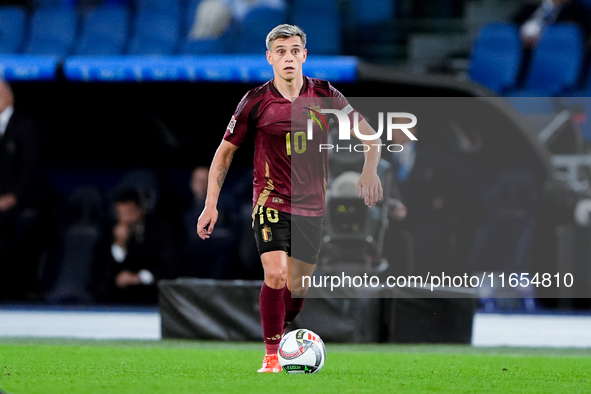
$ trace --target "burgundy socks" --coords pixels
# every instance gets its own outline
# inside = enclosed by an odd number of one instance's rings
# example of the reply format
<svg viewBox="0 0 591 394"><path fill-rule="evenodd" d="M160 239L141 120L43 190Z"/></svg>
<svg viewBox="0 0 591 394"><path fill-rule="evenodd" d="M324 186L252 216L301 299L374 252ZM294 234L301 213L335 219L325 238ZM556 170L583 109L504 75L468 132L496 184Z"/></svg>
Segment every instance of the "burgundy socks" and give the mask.
<svg viewBox="0 0 591 394"><path fill-rule="evenodd" d="M285 315L283 327L283 332L287 328L290 323L294 320L301 310L303 306L305 298L301 297L293 297L286 284L283 290L283 296L285 308Z"/></svg>
<svg viewBox="0 0 591 394"><path fill-rule="evenodd" d="M284 300L284 289L274 289L269 287L263 282L260 294L259 303L260 301L260 312L264 338L267 354L276 354L278 349L279 343L282 337L285 314L286 310Z"/></svg>

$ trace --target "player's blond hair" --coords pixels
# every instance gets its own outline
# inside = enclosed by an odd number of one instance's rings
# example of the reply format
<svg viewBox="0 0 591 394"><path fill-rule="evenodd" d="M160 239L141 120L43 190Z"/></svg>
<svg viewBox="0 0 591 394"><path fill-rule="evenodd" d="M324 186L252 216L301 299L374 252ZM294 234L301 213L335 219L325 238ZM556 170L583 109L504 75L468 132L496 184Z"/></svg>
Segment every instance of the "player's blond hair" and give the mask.
<svg viewBox="0 0 591 394"><path fill-rule="evenodd" d="M276 39L281 38L289 38L295 36L299 36L301 39L303 47L304 49L306 46L306 35L303 30L299 27L295 25L287 24L281 24L272 29L268 34L266 38L266 46L269 52L272 50L272 44Z"/></svg>

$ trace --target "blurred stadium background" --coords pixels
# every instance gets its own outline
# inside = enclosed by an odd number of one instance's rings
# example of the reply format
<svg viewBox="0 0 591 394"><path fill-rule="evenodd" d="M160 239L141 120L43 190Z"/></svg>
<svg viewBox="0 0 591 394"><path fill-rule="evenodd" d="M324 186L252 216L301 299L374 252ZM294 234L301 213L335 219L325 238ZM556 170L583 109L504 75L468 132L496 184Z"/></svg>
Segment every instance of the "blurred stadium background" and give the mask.
<svg viewBox="0 0 591 394"><path fill-rule="evenodd" d="M0 302L0 336L59 336L136 338L185 337L208 339L256 340L259 329L211 320L211 313L245 306L231 293L262 276L249 226L252 150L247 146L237 152L219 205L227 212L229 233L215 250L196 254L179 268L176 276L198 278L195 282L171 282L170 287L181 286L180 295L197 286L203 294L188 294L187 300L207 306L182 312L194 318L179 331L161 321L158 304L126 305L98 303L92 291L95 238L88 228L104 233L104 223L113 219L111 204L114 191L123 183L133 184L151 200L151 208L169 219L177 239L186 241L183 212L191 206L190 176L195 166L208 166L239 99L249 89L273 77L264 55L264 35L280 22L298 23L309 36L309 57L304 74L329 80L348 97L495 97L494 114L505 131L482 130L467 144L460 136L451 151L485 178L495 180L510 166L536 178L535 231L528 260L531 269L543 268L549 272L572 272L578 282L591 285L590 183L591 103L591 70L581 29L571 24L551 26L537 47L527 72L520 76L521 55L518 28L510 18L525 1L507 0L287 0L277 6L255 6L239 18L233 18L218 39L191 39L190 31L200 0L106 0L99 2L68 0L37 0L0 6L0 76L11 83L18 105L36 119L43 141L40 179L43 204L38 208L22 250L22 263L0 275L12 275L18 291ZM591 346L588 331L589 298L569 291L542 298L530 293L487 305L483 300L468 304L454 301L437 305L375 301L353 302L356 312L329 340L342 341L361 330L369 310L378 328L364 342L458 342L483 344ZM498 207L486 232L513 228L520 218L500 220L504 207ZM222 285L228 286L226 305L205 305L209 291ZM344 317L351 304L313 301L322 312L333 308L333 317ZM564 318L575 318L571 338L560 337ZM95 334L103 313L122 317ZM529 330L540 326L556 328L536 340ZM388 265L413 267L412 253ZM421 325L444 334L409 335ZM427 321L430 308L438 308L445 320ZM55 311L57 330L40 328L40 321L49 322ZM394 322L394 310L417 325ZM503 150L503 138L518 138L519 143ZM322 333L309 316L301 324ZM184 319L175 320L169 308L165 317L182 326ZM136 320L138 331L120 322ZM505 334L522 333L512 342ZM88 323L71 323L77 316ZM467 258L466 245L459 255ZM233 334L243 328L244 336ZM63 330L72 325L75 332Z"/></svg>

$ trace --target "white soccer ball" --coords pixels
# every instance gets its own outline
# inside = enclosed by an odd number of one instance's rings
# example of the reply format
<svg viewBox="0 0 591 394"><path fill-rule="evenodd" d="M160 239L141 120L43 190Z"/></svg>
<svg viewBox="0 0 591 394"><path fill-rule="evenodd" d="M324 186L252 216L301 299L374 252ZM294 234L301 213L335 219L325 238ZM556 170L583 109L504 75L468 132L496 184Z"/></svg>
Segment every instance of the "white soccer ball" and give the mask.
<svg viewBox="0 0 591 394"><path fill-rule="evenodd" d="M323 367L326 357L326 349L321 337L309 329L297 329L285 334L279 345L278 354L279 361L284 370L288 373L316 373Z"/></svg>

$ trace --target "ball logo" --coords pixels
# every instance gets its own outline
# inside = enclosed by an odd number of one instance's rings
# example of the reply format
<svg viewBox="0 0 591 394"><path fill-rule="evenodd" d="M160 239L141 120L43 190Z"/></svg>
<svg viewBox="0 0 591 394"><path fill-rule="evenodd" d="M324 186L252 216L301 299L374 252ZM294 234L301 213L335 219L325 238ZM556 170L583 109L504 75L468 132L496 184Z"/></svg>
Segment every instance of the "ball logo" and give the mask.
<svg viewBox="0 0 591 394"><path fill-rule="evenodd" d="M326 356L326 350L324 344L318 335L311 331L306 329L299 329L291 331L284 335L279 345L278 354L278 358L281 365L284 370L289 373L316 373L323 367Z"/></svg>
<svg viewBox="0 0 591 394"><path fill-rule="evenodd" d="M288 360L294 359L301 355L302 353L300 349L295 350L297 351L289 352L285 352L282 348L280 351L280 355L284 358Z"/></svg>

